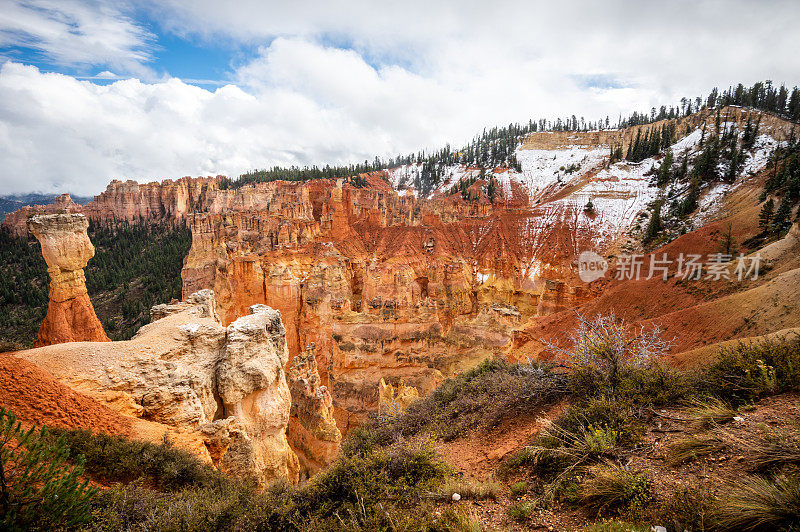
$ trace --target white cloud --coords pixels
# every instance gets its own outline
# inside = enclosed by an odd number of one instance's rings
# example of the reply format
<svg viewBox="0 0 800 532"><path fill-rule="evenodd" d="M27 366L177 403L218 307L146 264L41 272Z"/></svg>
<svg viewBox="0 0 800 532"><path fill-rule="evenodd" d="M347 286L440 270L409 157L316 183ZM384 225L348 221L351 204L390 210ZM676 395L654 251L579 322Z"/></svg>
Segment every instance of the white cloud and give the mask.
<svg viewBox="0 0 800 532"><path fill-rule="evenodd" d="M125 13L120 4L102 0L4 0L0 15L0 47L24 47L36 50L48 60L58 65L73 67L81 67L101 65L117 68L129 74L152 77L152 73L146 64L152 60L154 36Z"/></svg>
<svg viewBox="0 0 800 532"><path fill-rule="evenodd" d="M104 86L7 62L0 76L0 193L67 190L95 194L112 178L156 179L222 173L233 175L252 168L272 165L346 163L463 142L486 126L575 114L590 120L677 102L681 96L703 95L715 85L770 79L796 84L800 61L796 53L800 38L790 25L800 12L796 2L765 2L755 9L747 2L571 2L424 2L384 3L378 10L373 2L242 2L233 10L226 3L198 0L190 4L161 2L145 9L168 30L186 37L260 45L257 55L231 71L234 83L212 92L172 79L147 84L128 79ZM111 47L134 64L144 64L152 51L121 43ZM64 63L85 61L87 55L77 46L63 52ZM117 72L130 72L130 66L115 66L109 58L98 62ZM40 42L58 42L40 29ZM147 43L144 33L130 42ZM110 19L127 21L119 11Z"/></svg>

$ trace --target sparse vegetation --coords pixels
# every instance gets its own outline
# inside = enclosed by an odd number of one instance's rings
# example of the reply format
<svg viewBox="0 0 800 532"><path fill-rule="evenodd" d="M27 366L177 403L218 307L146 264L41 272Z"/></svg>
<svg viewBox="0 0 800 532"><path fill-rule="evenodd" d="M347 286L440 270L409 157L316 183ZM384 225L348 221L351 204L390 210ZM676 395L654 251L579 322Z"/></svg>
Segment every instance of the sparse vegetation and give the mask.
<svg viewBox="0 0 800 532"><path fill-rule="evenodd" d="M519 520L525 520L529 519L535 510L536 507L534 502L529 501L521 501L516 503L509 507L508 511L508 515L513 518Z"/></svg>
<svg viewBox="0 0 800 532"><path fill-rule="evenodd" d="M709 397L705 398L693 398L689 400L689 406L686 412L692 417L699 428L708 428L712 426L726 423L732 420L736 415L736 410L720 399L715 397Z"/></svg>
<svg viewBox="0 0 800 532"><path fill-rule="evenodd" d="M703 371L700 383L707 393L715 395L734 404L741 404L766 395L800 389L800 337L796 336L781 342L767 341L751 345L743 344L722 348L716 361Z"/></svg>
<svg viewBox="0 0 800 532"><path fill-rule="evenodd" d="M716 436L691 436L680 440L670 446L668 450L667 459L669 464L676 465L703 456L724 451L727 447L726 443Z"/></svg>
<svg viewBox="0 0 800 532"><path fill-rule="evenodd" d="M518 497L525 494L528 490L528 483L525 481L519 481L512 484L510 488L510 495L513 497Z"/></svg>
<svg viewBox="0 0 800 532"><path fill-rule="evenodd" d="M581 504L598 514L608 511L626 512L637 514L650 503L652 497L651 480L647 475L641 472L633 472L613 462L606 462L590 467L587 472L587 477L580 485L578 492L578 497Z"/></svg>
<svg viewBox="0 0 800 532"><path fill-rule="evenodd" d="M93 530L173 530L176 522L185 530L479 530L477 522L462 503L452 502L454 492L463 500L496 501L506 492L515 501L506 509L510 518L526 522L541 510L567 508L593 516L618 516L628 522L611 521L595 525L593 530L633 530L655 518L672 530L790 530L798 496L797 467L800 460L800 441L795 432L764 431L763 438L737 437L732 417L746 410L746 401L796 388L800 354L796 339L728 348L720 353L719 359L702 371L680 372L655 364L647 354L665 344L649 332L646 341L617 322L602 321L604 328L582 327L575 344L582 354L570 373L558 367L488 361L444 383L433 394L413 404L405 414L351 430L335 463L305 485L295 488L280 483L258 493L250 480L230 478L166 443L155 445L81 431L54 431L40 441L63 443L65 460L85 463L85 473L98 481L124 483L98 493L87 508L93 520L86 525ZM666 497L657 495L651 475L625 466L641 444L656 406L686 404L679 412L682 422L703 432L677 440L667 448L667 463L679 464L716 453L744 455L741 465L768 477L744 477L717 499L705 488L674 487ZM543 407L565 400L570 403L555 420L547 424L524 450L505 462L502 472L516 480L512 485L461 479L436 454L437 443L469 431L493 427L509 416L537 416Z"/></svg>
<svg viewBox="0 0 800 532"><path fill-rule="evenodd" d="M452 478L444 483L433 497L444 500L451 500L453 494L458 494L461 499L484 500L496 500L501 488L500 482L494 480L480 481L461 478Z"/></svg>
<svg viewBox="0 0 800 532"><path fill-rule="evenodd" d="M675 486L670 494L661 504L656 513L656 521L671 524L670 530L678 531L699 532L710 530L712 526L715 497L706 487L697 487Z"/></svg>
<svg viewBox="0 0 800 532"><path fill-rule="evenodd" d="M52 435L65 443L70 459L82 456L85 463L85 470L94 478L108 482L131 482L137 480L144 480L148 486L163 491L174 491L189 487L205 487L220 483L220 476L210 467L194 456L173 446L166 438L162 444L130 440L124 437L100 433L94 434L84 429L71 430L51 429Z"/></svg>
<svg viewBox="0 0 800 532"><path fill-rule="evenodd" d="M485 428L493 426L506 417L531 414L542 405L552 404L566 395L568 378L567 374L555 372L546 366L512 365L496 360L488 360L473 369L445 382L429 396L412 404L404 415L393 422L382 427L379 431L406 436L422 433L433 434L449 441L466 431L480 427Z"/></svg>

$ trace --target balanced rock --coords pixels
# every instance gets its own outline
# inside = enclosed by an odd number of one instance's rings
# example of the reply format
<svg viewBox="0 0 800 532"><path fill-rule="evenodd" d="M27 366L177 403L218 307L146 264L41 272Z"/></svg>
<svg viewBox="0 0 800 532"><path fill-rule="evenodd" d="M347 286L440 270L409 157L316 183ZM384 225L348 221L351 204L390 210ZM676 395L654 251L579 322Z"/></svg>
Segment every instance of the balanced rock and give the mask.
<svg viewBox="0 0 800 532"><path fill-rule="evenodd" d="M30 218L27 223L29 229L40 242L50 278L49 302L47 314L41 326L34 347L66 342L83 341L109 341L95 312L87 292L83 268L94 255L94 248L87 234L88 220L82 213L36 215Z"/></svg>

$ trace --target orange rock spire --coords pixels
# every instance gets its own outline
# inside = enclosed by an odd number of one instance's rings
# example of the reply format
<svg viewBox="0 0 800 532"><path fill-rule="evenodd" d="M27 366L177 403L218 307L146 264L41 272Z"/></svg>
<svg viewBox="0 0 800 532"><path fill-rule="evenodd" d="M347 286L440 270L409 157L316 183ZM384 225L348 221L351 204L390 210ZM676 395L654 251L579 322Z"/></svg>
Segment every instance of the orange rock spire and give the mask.
<svg viewBox="0 0 800 532"><path fill-rule="evenodd" d="M83 214L51 214L34 216L27 221L28 228L40 242L50 278L49 304L47 314L39 330L35 347L60 343L78 341L109 341L94 310L87 291L83 269L94 254L94 248L87 234L88 220Z"/></svg>

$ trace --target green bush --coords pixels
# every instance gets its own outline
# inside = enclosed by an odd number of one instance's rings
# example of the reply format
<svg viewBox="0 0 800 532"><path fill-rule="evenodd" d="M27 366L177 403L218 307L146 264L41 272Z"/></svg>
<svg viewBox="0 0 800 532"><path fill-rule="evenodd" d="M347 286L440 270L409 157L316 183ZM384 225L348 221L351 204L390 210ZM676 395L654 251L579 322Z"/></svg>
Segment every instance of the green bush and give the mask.
<svg viewBox="0 0 800 532"><path fill-rule="evenodd" d="M452 474L451 468L436 457L432 443L424 438L394 443L387 447L377 447L371 451L349 455L344 453L326 470L315 477L301 492L302 502L298 504L299 515L332 515L337 512L346 514L353 511L371 514L378 512L377 503L412 504L424 493L430 492Z"/></svg>
<svg viewBox="0 0 800 532"><path fill-rule="evenodd" d="M62 430L53 428L52 433L64 441L71 457L84 456L86 471L94 477L107 481L128 482L141 478L147 479L149 485L159 490L172 491L187 487L198 487L226 481L228 477L223 475L188 452L171 446L167 440L161 444L130 440L122 436L100 433L94 434L84 429Z"/></svg>
<svg viewBox="0 0 800 532"><path fill-rule="evenodd" d="M553 372L549 368L522 364L511 365L499 360L489 359L471 370L454 378L446 380L429 396L411 404L405 414L385 424L380 430L391 439L425 433L441 437L447 441L477 428L493 427L503 419L516 416L530 415L542 406L556 402L567 394L567 374Z"/></svg>
<svg viewBox="0 0 800 532"><path fill-rule="evenodd" d="M781 341L767 341L755 344L739 344L721 349L716 361L703 371L701 381L705 392L735 404L741 404L765 395L800 389L800 337Z"/></svg>
<svg viewBox="0 0 800 532"><path fill-rule="evenodd" d="M69 452L63 439L52 439L44 427L36 434L34 426L24 432L15 415L0 406L0 528L4 530L21 530L38 529L47 530L59 527L70 527L86 523L90 517L90 504L97 490L88 486L88 480L80 480L83 473L83 461L81 456L74 457L72 467L68 462Z"/></svg>

